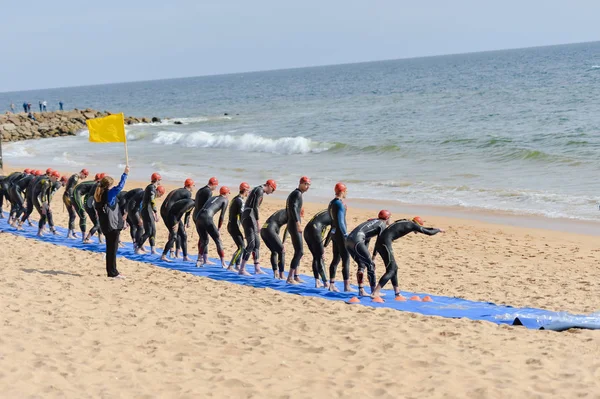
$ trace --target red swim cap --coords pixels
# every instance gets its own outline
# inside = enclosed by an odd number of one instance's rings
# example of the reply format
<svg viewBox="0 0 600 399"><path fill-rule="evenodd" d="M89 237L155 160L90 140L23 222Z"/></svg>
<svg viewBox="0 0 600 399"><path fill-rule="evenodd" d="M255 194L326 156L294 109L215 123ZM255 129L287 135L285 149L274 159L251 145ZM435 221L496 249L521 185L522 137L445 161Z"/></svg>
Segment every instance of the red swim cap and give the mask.
<svg viewBox="0 0 600 399"><path fill-rule="evenodd" d="M304 176L300 179L299 183L302 184L304 183L311 184L311 179L309 178L310 177Z"/></svg>
<svg viewBox="0 0 600 399"><path fill-rule="evenodd" d="M156 182L161 180L161 175L158 173L156 172L151 175L151 182Z"/></svg>
<svg viewBox="0 0 600 399"><path fill-rule="evenodd" d="M215 177L211 177L208 182L208 185L215 186L217 186L219 183L217 178Z"/></svg>
<svg viewBox="0 0 600 399"><path fill-rule="evenodd" d="M335 186L334 190L336 195L341 193L347 190L347 188L345 184L340 182L338 182Z"/></svg>
<svg viewBox="0 0 600 399"><path fill-rule="evenodd" d="M98 181L102 179L101 173L97 173L94 178L95 181Z"/></svg>
<svg viewBox="0 0 600 399"><path fill-rule="evenodd" d="M226 186L222 186L220 189L220 195L225 195L230 193L230 189Z"/></svg>
<svg viewBox="0 0 600 399"><path fill-rule="evenodd" d="M265 184L269 186L274 190L272 191L275 191L277 187L277 185L275 181L271 179L270 179L268 180L267 180Z"/></svg>
<svg viewBox="0 0 600 399"><path fill-rule="evenodd" d="M52 171L51 175L49 176L57 178L58 180L61 176L60 173L57 171Z"/></svg>
<svg viewBox="0 0 600 399"><path fill-rule="evenodd" d="M89 171L88 170L84 168L85 169L82 169L80 173L86 177L89 175Z"/></svg>
<svg viewBox="0 0 600 399"><path fill-rule="evenodd" d="M250 188L249 184L245 182L242 182L239 187L239 191L242 192L248 191Z"/></svg>
<svg viewBox="0 0 600 399"><path fill-rule="evenodd" d="M63 175L60 179L61 182L63 183L67 183L68 180L66 176Z"/></svg>
<svg viewBox="0 0 600 399"><path fill-rule="evenodd" d="M412 220L412 221L420 226L423 226L424 224L424 222L421 217L417 216L415 216Z"/></svg>
<svg viewBox="0 0 600 399"><path fill-rule="evenodd" d="M51 175L54 170L52 168L48 168L46 171L46 174Z"/></svg>
<svg viewBox="0 0 600 399"><path fill-rule="evenodd" d="M164 186L159 186L161 185L157 186L156 190L159 194L164 195L166 191Z"/></svg>
<svg viewBox="0 0 600 399"><path fill-rule="evenodd" d="M42 176L44 173L40 170L35 170L34 173L35 176Z"/></svg>
<svg viewBox="0 0 600 399"><path fill-rule="evenodd" d="M23 171L25 172L23 173L30 174L32 173L31 169L27 168Z"/></svg>
<svg viewBox="0 0 600 399"><path fill-rule="evenodd" d="M189 188L189 187L193 187L195 183L194 182L191 178L187 178L189 179L186 179L184 183L184 187Z"/></svg>
<svg viewBox="0 0 600 399"><path fill-rule="evenodd" d="M386 220L390 219L391 215L391 213L387 210L381 210L378 215L378 219L385 220Z"/></svg>

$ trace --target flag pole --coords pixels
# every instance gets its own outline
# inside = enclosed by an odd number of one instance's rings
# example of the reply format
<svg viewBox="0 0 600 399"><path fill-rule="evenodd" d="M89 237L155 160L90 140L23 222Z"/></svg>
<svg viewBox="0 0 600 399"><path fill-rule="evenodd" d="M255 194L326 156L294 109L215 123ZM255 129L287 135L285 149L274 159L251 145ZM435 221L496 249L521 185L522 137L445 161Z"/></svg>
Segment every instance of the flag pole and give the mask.
<svg viewBox="0 0 600 399"><path fill-rule="evenodd" d="M124 143L125 148L126 166L129 167L128 154L127 137L125 132L125 140ZM124 114L123 116L123 123L124 121ZM125 127L124 129L124 131L125 131ZM125 126L125 124L123 125Z"/></svg>

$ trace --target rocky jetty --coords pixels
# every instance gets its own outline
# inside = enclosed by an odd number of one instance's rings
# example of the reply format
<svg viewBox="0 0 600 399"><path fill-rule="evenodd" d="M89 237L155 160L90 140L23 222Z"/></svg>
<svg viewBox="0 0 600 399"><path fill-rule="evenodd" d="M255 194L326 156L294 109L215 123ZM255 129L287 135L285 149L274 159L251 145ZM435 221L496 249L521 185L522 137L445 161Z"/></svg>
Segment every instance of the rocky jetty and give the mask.
<svg viewBox="0 0 600 399"><path fill-rule="evenodd" d="M76 110L37 113L33 113L35 120L30 118L24 113L0 115L0 134L3 142L7 142L41 138L57 137L64 136L75 135L80 131L86 128L86 120L110 115L111 113L106 111L102 112L90 109L80 110ZM145 117L141 118L126 116L124 121L128 125L142 123L160 122L160 117L149 118Z"/></svg>

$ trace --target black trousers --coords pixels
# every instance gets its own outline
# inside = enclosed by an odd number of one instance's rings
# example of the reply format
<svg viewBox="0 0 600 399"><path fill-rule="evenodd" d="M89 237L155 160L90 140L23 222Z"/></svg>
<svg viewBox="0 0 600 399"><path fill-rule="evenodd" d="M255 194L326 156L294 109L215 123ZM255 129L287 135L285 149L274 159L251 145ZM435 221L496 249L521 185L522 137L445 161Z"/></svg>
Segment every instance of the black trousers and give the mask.
<svg viewBox="0 0 600 399"><path fill-rule="evenodd" d="M119 240L120 238L120 230L115 230L117 231L105 232L106 244L106 268L108 277L115 277L119 275L117 268L117 263L116 258Z"/></svg>

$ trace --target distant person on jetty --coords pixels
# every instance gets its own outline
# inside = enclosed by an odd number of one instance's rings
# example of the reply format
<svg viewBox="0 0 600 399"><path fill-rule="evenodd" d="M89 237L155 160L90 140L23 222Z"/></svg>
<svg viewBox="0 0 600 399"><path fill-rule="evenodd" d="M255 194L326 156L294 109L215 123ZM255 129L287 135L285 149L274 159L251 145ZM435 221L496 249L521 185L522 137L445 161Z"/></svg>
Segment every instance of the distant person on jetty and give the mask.
<svg viewBox="0 0 600 399"><path fill-rule="evenodd" d="M28 118L34 121L36 121L36 119L33 114L34 113L29 112L27 116L28 116Z"/></svg>
<svg viewBox="0 0 600 399"><path fill-rule="evenodd" d="M15 114L13 113L15 113L15 107L14 103L11 102L10 107L11 113Z"/></svg>
<svg viewBox="0 0 600 399"><path fill-rule="evenodd" d="M24 102L23 105L24 112L27 113L28 111L28 109L27 102Z"/></svg>
<svg viewBox="0 0 600 399"><path fill-rule="evenodd" d="M381 210L378 215L378 219L371 219L358 225L349 235L346 240L346 247L351 256L358 265L357 278L359 290L359 296L367 296L366 292L364 288L364 270L367 270L369 284L371 289L371 294L374 291L376 283L375 276L375 266L373 259L376 254L375 249L371 257L368 247L371 239L380 235L386 228L390 222L391 213L386 210Z"/></svg>
<svg viewBox="0 0 600 399"><path fill-rule="evenodd" d="M226 267L222 242L220 238L220 230L222 226L229 201L228 196L231 190L226 186L222 186L219 192L219 196L209 198L204 205L198 216L197 224L200 244L198 259L196 267L202 267L206 265L208 261L208 257L207 252L209 243L208 238L211 237L216 245L222 268ZM220 211L218 227L214 223L213 216Z"/></svg>
<svg viewBox="0 0 600 399"><path fill-rule="evenodd" d="M400 295L398 283L398 267L395 259L392 245L394 241L412 232L425 234L430 236L444 232L444 230L435 228L423 228L424 222L418 215L411 220L399 220L388 226L378 238L375 245L375 250L381 257L387 270L373 291L371 297L375 298L381 296L380 291L387 283L391 278L396 297Z"/></svg>
<svg viewBox="0 0 600 399"><path fill-rule="evenodd" d="M76 239L77 237L75 230L75 222L77 215L76 207L75 202L73 198L74 190L78 183L84 180L88 177L89 173L88 169L83 169L78 173L74 174L68 179L63 196L63 202L67 210L69 217L67 238L72 239Z"/></svg>
<svg viewBox="0 0 600 399"><path fill-rule="evenodd" d="M39 101L39 111L42 112L42 101Z"/></svg>
<svg viewBox="0 0 600 399"><path fill-rule="evenodd" d="M284 279L285 259L285 254L284 245L288 232L287 226L284 232L283 239L280 236L281 227L286 226L288 222L288 215L286 209L282 209L275 212L267 218L266 222L262 226L260 230L260 236L271 253L270 258L274 278L280 279Z"/></svg>
<svg viewBox="0 0 600 399"><path fill-rule="evenodd" d="M274 180L269 179L264 185L255 187L249 195L245 203L245 207L243 211L241 220L246 241L246 246L244 250L239 272L240 275L249 275L245 268L246 264L250 257L250 254L255 253L255 274L265 274L260 268L259 259L260 238L259 235L259 209L263 199L264 194L270 195L275 191L277 186Z"/></svg>
<svg viewBox="0 0 600 399"><path fill-rule="evenodd" d="M44 100L42 103L43 111L44 112L48 111L47 110L47 101Z"/></svg>
<svg viewBox="0 0 600 399"><path fill-rule="evenodd" d="M94 200L96 211L98 215L102 231L104 232L106 239L106 269L108 278L125 278L118 273L116 257L119 244L120 233L124 226L124 223L117 199L118 195L125 185L130 168L126 166L120 180L119 184L113 188L114 182L113 177L107 176L103 177L94 194Z"/></svg>
<svg viewBox="0 0 600 399"><path fill-rule="evenodd" d="M161 181L161 176L157 173L153 173L151 176L151 183L145 188L144 195L142 202L141 215L144 227L144 232L137 244L136 253L141 254L140 248L144 246L145 241L149 240L151 248L151 254L157 254L155 238L156 238L156 223L158 220L158 216L156 204L156 199L165 194L165 187L158 185Z"/></svg>
<svg viewBox="0 0 600 399"><path fill-rule="evenodd" d="M59 101L59 110L62 111L63 111L63 105L64 105L62 101Z"/></svg>
<svg viewBox="0 0 600 399"><path fill-rule="evenodd" d="M196 192L195 199L195 206L192 217L196 227L199 237L197 245L198 247L199 254L201 250L200 233L198 229L198 224L197 222L199 214L207 200L212 197L213 193L217 188L219 183L217 177L211 177L206 185L202 187Z"/></svg>
<svg viewBox="0 0 600 399"><path fill-rule="evenodd" d="M310 177L304 176L299 180L298 187L290 193L286 201L287 223L287 231L290 236L294 251L294 255L291 262L290 269L287 280L287 284L294 284L303 282L298 275L298 267L303 256L302 219L303 201L303 194L309 190L311 183Z"/></svg>
<svg viewBox="0 0 600 399"><path fill-rule="evenodd" d="M27 109L26 113L27 112L31 113L31 103L27 103Z"/></svg>
<svg viewBox="0 0 600 399"><path fill-rule="evenodd" d="M347 188L345 184L340 182L336 184L334 188L335 194L335 198L329 203L328 210L332 220L332 230L333 258L330 265L330 279L329 290L335 292L340 292L335 285L336 270L341 259L342 262L342 273L344 281L344 292L350 292L355 291L350 288L350 279L349 262L350 256L345 245L345 241L348 235L347 231L346 216L346 206L343 201L347 195Z"/></svg>
<svg viewBox="0 0 600 399"><path fill-rule="evenodd" d="M239 187L239 194L237 195L231 200L228 215L228 221L227 230L237 247L237 249L234 253L227 269L228 270L239 270L239 266L244 249L244 238L241 232L240 227L241 214L244 208L244 201L248 196L250 189L249 183L242 182Z"/></svg>
<svg viewBox="0 0 600 399"><path fill-rule="evenodd" d="M167 244L165 245L161 259L167 261L167 253L172 250L174 244L176 247L175 258L179 258L179 250L182 249L184 261L189 261L187 249L187 237L186 228L189 228L190 220L190 215L193 209L195 201L191 199L193 189L196 185L190 177L184 181L184 187L171 191L164 200L160 210L161 216L169 232L169 238ZM185 221L180 220L185 216ZM191 201L191 206L188 205Z"/></svg>
<svg viewBox="0 0 600 399"><path fill-rule="evenodd" d="M332 220L328 210L323 210L314 215L313 217L306 225L303 232L304 239L313 257L312 264L312 269L315 282L315 288L328 287L328 280L325 273L324 260L324 249L328 244L331 239L331 229L326 237L325 234L328 226L331 226ZM318 280L320 276L323 284Z"/></svg>

